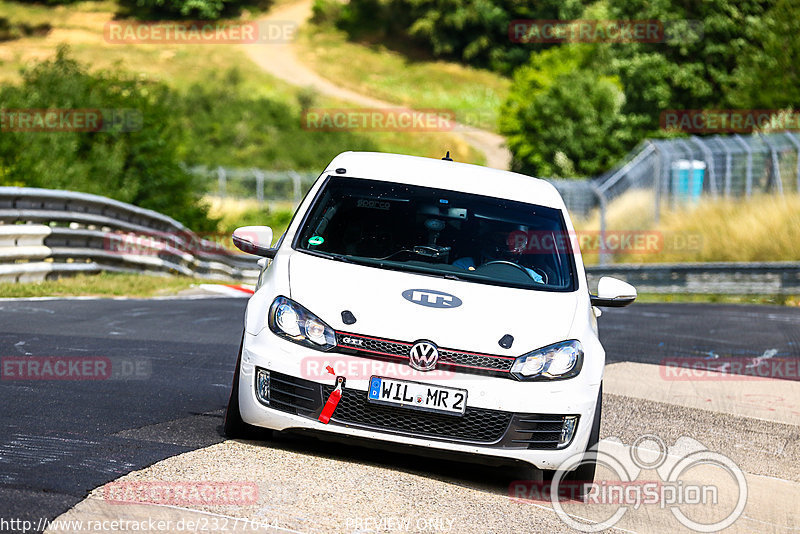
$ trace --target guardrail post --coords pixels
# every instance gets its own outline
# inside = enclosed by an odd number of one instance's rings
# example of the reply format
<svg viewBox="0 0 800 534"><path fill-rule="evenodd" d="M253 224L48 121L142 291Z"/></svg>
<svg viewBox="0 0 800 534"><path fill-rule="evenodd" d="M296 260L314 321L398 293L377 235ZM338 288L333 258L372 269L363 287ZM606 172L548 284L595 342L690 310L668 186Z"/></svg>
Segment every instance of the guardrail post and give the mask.
<svg viewBox="0 0 800 534"><path fill-rule="evenodd" d="M767 135L759 134L765 145L769 148L772 166L771 178L773 182L773 186L777 185L777 188L780 194L783 195L783 189L782 178L780 174L779 163L777 151L769 140Z"/></svg>
<svg viewBox="0 0 800 534"><path fill-rule="evenodd" d="M724 195L727 199L731 196L732 190L732 154L728 146L724 141L718 142L724 151L725 157ZM715 136L718 141L720 136Z"/></svg>
<svg viewBox="0 0 800 534"><path fill-rule="evenodd" d="M752 193L752 149L746 141L738 134L734 134L734 139L736 139L745 150L747 154L746 177L746 196L750 197Z"/></svg>
<svg viewBox="0 0 800 534"><path fill-rule="evenodd" d="M796 192L800 193L800 141L790 132L786 130L785 134L795 147L797 156L796 163L796 182L797 180Z"/></svg>
<svg viewBox="0 0 800 534"><path fill-rule="evenodd" d="M608 264L608 254L606 251L606 215L607 201L604 194L601 189L594 184L591 184L592 188L598 199L599 206L600 226L600 240L601 244L598 257L598 262L600 266L604 266Z"/></svg>
<svg viewBox="0 0 800 534"><path fill-rule="evenodd" d="M293 181L293 198L295 206L299 205L301 198L301 178L299 174L295 171L290 171L290 175Z"/></svg>
<svg viewBox="0 0 800 534"><path fill-rule="evenodd" d="M259 206L263 205L264 199L264 173L258 169L254 169L254 173L256 178L256 195Z"/></svg>
<svg viewBox="0 0 800 534"><path fill-rule="evenodd" d="M220 165L217 170L218 178L218 195L222 198L226 197L226 174L225 169Z"/></svg>
<svg viewBox="0 0 800 534"><path fill-rule="evenodd" d="M709 188L712 192L712 196L716 197L718 194L713 156L711 151L702 139L696 136L692 136L691 139L701 150L704 156L704 159L706 163L706 168L709 181ZM694 181L694 175L693 171L689 171L692 172L690 179Z"/></svg>
<svg viewBox="0 0 800 534"><path fill-rule="evenodd" d="M658 223L660 219L661 190L662 178L662 153L656 144L651 141L647 142L652 146L653 146L656 157L654 183L654 222Z"/></svg>

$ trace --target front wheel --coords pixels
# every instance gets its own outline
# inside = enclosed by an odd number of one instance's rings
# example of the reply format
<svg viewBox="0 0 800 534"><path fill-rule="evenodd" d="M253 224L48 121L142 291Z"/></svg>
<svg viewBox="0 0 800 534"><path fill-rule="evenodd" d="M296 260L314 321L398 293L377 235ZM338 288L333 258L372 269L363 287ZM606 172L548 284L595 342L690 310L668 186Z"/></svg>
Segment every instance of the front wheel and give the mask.
<svg viewBox="0 0 800 534"><path fill-rule="evenodd" d="M576 470L566 473L563 479L567 481L574 482L592 483L595 475L597 463L597 454L589 454L584 456L579 466ZM586 451L593 453L597 452L596 447L599 440L600 427L602 416L602 383L601 383L598 396L594 418Z"/></svg>
<svg viewBox="0 0 800 534"><path fill-rule="evenodd" d="M224 418L223 429L225 437L233 439L240 438L263 439L269 439L273 433L269 430L254 426L244 422L241 416L239 405L239 381L244 334L243 336L238 355L230 396L228 402Z"/></svg>
<svg viewBox="0 0 800 534"><path fill-rule="evenodd" d="M602 416L602 384L601 382L597 400L596 408L586 452L577 468L564 474L562 481L575 485L582 484L581 495L587 490L585 484L591 484L594 479L597 463L597 454L587 454L588 453L596 453L596 447L599 440L600 427ZM552 481L555 471L546 470L540 475L544 481Z"/></svg>

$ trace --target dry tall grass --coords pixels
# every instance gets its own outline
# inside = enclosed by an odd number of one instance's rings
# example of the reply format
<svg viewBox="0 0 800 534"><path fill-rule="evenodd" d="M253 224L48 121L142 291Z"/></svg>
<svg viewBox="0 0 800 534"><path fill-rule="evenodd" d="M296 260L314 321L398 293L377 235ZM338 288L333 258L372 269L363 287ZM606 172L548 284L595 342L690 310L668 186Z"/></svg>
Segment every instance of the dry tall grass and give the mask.
<svg viewBox="0 0 800 534"><path fill-rule="evenodd" d="M652 194L634 190L609 204L607 216L607 229L611 231L652 230L663 236L663 247L660 251L631 254L621 254L614 257L614 262L637 263L682 262L719 262L800 261L800 194L774 195L760 195L745 199L705 199L696 204L670 209L663 206L659 223L654 223ZM589 219L575 222L577 230L594 231L599 230L599 216L595 213ZM587 264L597 263L597 256L589 253L584 259Z"/></svg>

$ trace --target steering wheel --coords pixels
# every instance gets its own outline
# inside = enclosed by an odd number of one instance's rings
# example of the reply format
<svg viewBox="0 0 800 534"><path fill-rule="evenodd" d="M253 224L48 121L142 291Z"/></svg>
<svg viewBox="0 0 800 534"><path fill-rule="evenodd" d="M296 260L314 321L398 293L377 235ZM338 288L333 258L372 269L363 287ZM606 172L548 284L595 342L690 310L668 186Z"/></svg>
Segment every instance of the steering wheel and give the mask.
<svg viewBox="0 0 800 534"><path fill-rule="evenodd" d="M524 272L525 274L533 279L533 278L526 268L520 265L510 261L504 260L494 260L485 263L480 266L482 267L494 264L499 264L508 265L518 269ZM543 279L545 284L548 284L548 277L546 272L539 268L530 268L530 269L541 275Z"/></svg>

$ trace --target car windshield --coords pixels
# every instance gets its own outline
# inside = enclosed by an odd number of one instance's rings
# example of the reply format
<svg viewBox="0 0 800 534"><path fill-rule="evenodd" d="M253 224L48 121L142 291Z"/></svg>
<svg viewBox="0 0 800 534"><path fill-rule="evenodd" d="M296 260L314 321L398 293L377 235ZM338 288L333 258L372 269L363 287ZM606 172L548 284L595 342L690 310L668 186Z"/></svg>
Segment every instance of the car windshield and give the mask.
<svg viewBox="0 0 800 534"><path fill-rule="evenodd" d="M337 176L331 176L318 194L294 243L296 249L338 260L389 269L421 273L481 283L553 291L570 291L574 289L574 264L561 210L522 202L419 186Z"/></svg>

